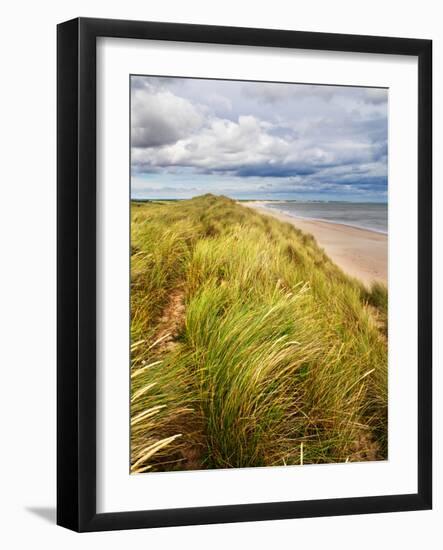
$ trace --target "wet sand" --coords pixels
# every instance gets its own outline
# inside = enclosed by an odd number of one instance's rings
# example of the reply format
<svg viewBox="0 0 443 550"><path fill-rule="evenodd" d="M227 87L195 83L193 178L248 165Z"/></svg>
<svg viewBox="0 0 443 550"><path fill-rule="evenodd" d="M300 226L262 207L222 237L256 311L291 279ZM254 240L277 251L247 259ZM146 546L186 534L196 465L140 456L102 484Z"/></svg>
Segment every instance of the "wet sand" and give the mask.
<svg viewBox="0 0 443 550"><path fill-rule="evenodd" d="M274 209L266 208L266 201L255 201L240 204L255 209L259 212L290 223L304 232L312 234L319 245L340 268L348 274L359 279L368 286L374 281L378 281L387 284L387 255L388 251L387 240L387 235L364 229L356 228L341 224L297 218Z"/></svg>

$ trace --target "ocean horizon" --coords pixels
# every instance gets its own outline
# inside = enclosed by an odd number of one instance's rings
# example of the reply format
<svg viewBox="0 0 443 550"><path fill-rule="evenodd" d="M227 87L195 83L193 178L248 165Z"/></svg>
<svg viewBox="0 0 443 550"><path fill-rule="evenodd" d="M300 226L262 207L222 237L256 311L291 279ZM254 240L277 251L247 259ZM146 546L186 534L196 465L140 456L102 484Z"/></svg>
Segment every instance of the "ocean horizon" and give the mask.
<svg viewBox="0 0 443 550"><path fill-rule="evenodd" d="M247 198L229 197L242 202L263 202L265 207L282 212L284 214L297 218L343 224L349 226L373 231L384 234L388 234L388 206L386 202L361 202L329 199L311 199L307 200L291 199L274 199L261 197ZM188 200L193 197L138 197L132 196L131 201L177 201Z"/></svg>
<svg viewBox="0 0 443 550"><path fill-rule="evenodd" d="M333 201L304 201L306 202L288 200L290 201L276 201L268 202L266 208L277 210L289 216L310 220L315 220L333 223L337 223L357 228L366 229L384 234L388 234L388 212L387 203L375 202L359 202Z"/></svg>

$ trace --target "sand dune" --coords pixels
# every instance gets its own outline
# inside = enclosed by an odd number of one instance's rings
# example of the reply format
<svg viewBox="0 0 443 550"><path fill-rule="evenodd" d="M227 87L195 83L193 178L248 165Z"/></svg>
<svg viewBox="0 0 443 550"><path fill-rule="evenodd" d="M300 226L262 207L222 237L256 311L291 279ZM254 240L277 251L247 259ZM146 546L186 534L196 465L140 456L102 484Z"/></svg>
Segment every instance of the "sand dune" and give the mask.
<svg viewBox="0 0 443 550"><path fill-rule="evenodd" d="M350 275L359 279L367 285L374 281L378 281L387 284L387 271L388 257L387 235L371 231L334 223L297 218L272 209L266 208L266 201L241 203L260 212L291 224L305 232L312 234L331 259L344 271Z"/></svg>

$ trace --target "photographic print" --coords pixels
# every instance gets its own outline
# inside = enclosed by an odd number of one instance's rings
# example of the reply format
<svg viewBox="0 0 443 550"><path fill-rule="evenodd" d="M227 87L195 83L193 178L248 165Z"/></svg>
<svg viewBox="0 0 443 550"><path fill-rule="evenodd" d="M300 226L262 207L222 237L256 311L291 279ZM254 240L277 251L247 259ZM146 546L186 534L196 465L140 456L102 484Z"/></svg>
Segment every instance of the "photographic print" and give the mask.
<svg viewBox="0 0 443 550"><path fill-rule="evenodd" d="M130 473L304 465L388 460L388 292L387 288L388 228L388 89L315 84L243 81L133 75L130 79L131 217L131 364Z"/></svg>

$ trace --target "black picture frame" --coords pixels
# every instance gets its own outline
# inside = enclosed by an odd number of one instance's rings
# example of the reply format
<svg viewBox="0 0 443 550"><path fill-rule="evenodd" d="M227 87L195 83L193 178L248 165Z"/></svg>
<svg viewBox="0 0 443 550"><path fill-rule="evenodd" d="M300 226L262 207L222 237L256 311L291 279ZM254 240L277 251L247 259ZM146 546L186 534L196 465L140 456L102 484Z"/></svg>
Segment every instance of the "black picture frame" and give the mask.
<svg viewBox="0 0 443 550"><path fill-rule="evenodd" d="M58 24L57 35L58 60L57 95L57 179L58 185L57 214L57 317L57 454L57 524L78 532L295 518L431 509L432 503L432 344L432 179L432 42L428 40L211 26L168 23L79 18ZM351 52L406 55L418 57L418 384L418 490L416 494L235 505L112 513L96 513L96 251L96 41L98 37L126 38Z"/></svg>

